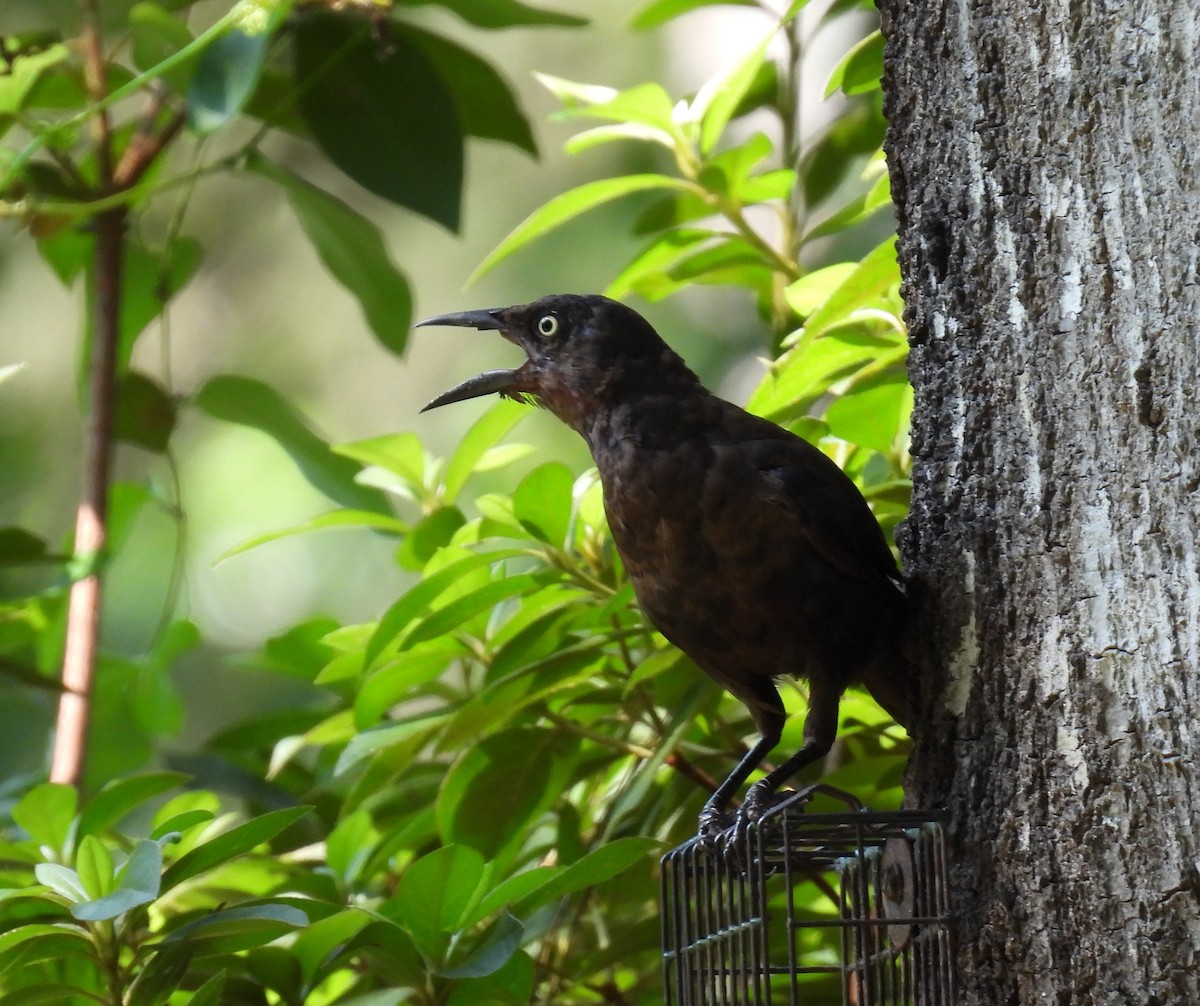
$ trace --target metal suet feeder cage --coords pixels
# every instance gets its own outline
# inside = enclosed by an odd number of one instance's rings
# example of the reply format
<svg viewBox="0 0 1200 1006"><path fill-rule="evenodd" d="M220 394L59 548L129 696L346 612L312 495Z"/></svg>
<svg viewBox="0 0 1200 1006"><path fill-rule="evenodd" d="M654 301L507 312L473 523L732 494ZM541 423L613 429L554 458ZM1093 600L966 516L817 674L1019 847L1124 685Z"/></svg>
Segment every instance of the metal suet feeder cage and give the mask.
<svg viewBox="0 0 1200 1006"><path fill-rule="evenodd" d="M848 793L817 784L789 796L747 829L730 855L694 838L662 858L662 914L665 991L667 1006L826 1006L953 1006L954 1000L946 863L941 821L924 811L870 812ZM819 796L831 797L846 809L811 813L805 808Z"/></svg>

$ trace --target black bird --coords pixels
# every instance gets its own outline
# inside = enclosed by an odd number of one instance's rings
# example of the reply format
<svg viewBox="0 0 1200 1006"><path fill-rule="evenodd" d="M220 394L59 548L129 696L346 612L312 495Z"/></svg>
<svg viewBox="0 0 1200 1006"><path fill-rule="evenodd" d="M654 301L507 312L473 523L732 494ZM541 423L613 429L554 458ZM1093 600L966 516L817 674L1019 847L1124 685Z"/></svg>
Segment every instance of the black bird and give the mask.
<svg viewBox="0 0 1200 1006"><path fill-rule="evenodd" d="M905 599L897 566L874 517L856 487L834 462L805 440L710 393L645 319L628 307L600 295L553 295L526 305L442 315L419 323L496 331L523 349L528 359L517 369L484 373L435 398L424 410L492 393L511 398L534 399L585 438L599 472L610 528L642 609L651 622L712 678L746 704L762 736L708 800L700 816L701 834L713 838L725 828L724 811L743 782L780 740L786 712L773 679L788 674L808 679L810 697L802 748L750 788L742 807L742 822L761 816L780 784L829 751L837 733L839 698L848 685L861 682L898 722L907 723L912 672L898 648L905 622Z"/></svg>

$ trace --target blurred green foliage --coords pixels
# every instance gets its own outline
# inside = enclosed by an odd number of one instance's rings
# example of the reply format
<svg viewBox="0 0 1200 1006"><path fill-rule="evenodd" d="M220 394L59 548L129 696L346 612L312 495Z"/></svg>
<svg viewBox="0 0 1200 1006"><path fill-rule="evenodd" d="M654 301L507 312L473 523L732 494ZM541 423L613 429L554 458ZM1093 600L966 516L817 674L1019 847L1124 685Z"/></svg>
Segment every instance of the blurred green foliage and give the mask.
<svg viewBox="0 0 1200 1006"><path fill-rule="evenodd" d="M183 521L172 473L182 409L266 433L335 508L287 529L265 529L229 556L296 534L351 529L387 542L409 585L371 622L310 617L268 639L244 664L283 683L272 709L248 709L191 754L164 753L184 714L172 671L202 640L175 606L177 582L144 598L160 624L143 655L104 654L99 671L87 783L82 790L19 778L6 786L0 864L0 991L6 1004L288 1004L647 1003L659 1001L657 897L651 855L692 835L700 805L753 728L748 716L643 621L612 546L596 479L506 438L528 409L498 402L441 458L409 432L333 444L269 382L216 373L184 402L164 376L131 366L136 342L196 274L204 251L174 214L161 231L133 227L127 237L117 438L160 456L166 477L113 485L109 564L124 553L132 521L149 507ZM175 115L191 134L217 138L250 120L254 127L184 170L155 167L126 191L98 193L87 120L94 114L67 31L4 38L9 73L0 80L3 212L25 223L49 269L90 299L91 217L120 202L137 215L161 191L184 190L219 173L249 173L278 187L322 264L356 301L381 347L405 353L413 299L376 226L341 197L270 158L262 143L275 130L307 136L340 171L379 196L452 228L460 223L464 138L485 137L531 152L534 133L499 71L470 49L407 21L408 7L369 2L241 2L194 32L188 2L126 4L113 35L109 95L146 100L142 131L162 130ZM799 2L773 20L745 58L682 99L654 80L623 90L545 77L568 120L593 124L568 142L572 153L617 141L639 147L638 170L592 181L548 200L495 249L482 270L610 199L651 192L633 224L642 246L607 291L657 300L702 284L733 286L756 304L770 365L748 406L819 444L850 472L889 529L907 510L905 339L892 239L853 261L829 261L830 238L851 235L889 206L878 89L880 49L876 35L852 47L829 81L851 98L820 135L798 133ZM0 603L0 671L10 688L53 692L62 648L66 587L95 557L71 557L29 529L0 528L0 562L20 573ZM906 739L867 698L852 692L825 776L879 809L898 804ZM580 21L511 1L449 0L443 5L479 29ZM705 3L658 0L638 13L636 27L656 27ZM809 39L863 4L836 2L827 7ZM117 125L117 150L137 142L137 119ZM801 744L796 721L781 748Z"/></svg>

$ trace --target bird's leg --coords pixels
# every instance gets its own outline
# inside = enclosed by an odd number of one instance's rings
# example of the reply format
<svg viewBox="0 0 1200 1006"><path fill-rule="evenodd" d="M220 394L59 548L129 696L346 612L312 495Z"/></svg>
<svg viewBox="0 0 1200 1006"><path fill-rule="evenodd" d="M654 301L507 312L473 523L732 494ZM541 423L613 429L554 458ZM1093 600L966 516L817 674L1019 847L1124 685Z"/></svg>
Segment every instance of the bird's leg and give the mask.
<svg viewBox="0 0 1200 1006"><path fill-rule="evenodd" d="M786 717L784 706L770 677L750 678L735 694L748 706L762 737L742 758L705 804L699 818L699 835L712 843L726 828L725 812L740 786L778 743Z"/></svg>
<svg viewBox="0 0 1200 1006"><path fill-rule="evenodd" d="M838 691L814 681L810 682L809 707L804 726L804 744L796 753L750 787L738 815L738 826L757 820L769 808L773 796L780 786L804 767L822 758L829 752L836 736L840 695Z"/></svg>

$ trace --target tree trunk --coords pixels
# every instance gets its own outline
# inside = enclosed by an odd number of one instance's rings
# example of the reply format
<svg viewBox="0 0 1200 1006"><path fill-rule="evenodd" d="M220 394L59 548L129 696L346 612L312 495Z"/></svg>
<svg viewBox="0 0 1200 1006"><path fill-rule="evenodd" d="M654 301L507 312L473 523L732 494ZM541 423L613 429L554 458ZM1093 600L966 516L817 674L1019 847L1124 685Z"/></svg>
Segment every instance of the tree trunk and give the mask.
<svg viewBox="0 0 1200 1006"><path fill-rule="evenodd" d="M885 81L889 161L900 224L900 255L912 342L914 502L902 545L919 604L928 687L910 777L913 802L949 807L960 999L963 1004L1198 1004L1200 998L1200 774L1197 770L1200 638L1200 280L1200 14L1193 1L961 0L957 4L880 0L887 46Z"/></svg>

